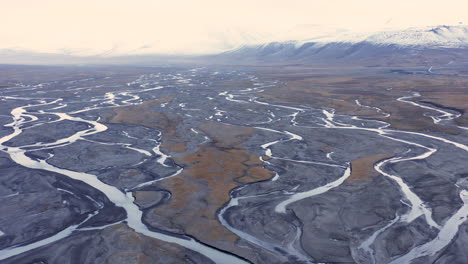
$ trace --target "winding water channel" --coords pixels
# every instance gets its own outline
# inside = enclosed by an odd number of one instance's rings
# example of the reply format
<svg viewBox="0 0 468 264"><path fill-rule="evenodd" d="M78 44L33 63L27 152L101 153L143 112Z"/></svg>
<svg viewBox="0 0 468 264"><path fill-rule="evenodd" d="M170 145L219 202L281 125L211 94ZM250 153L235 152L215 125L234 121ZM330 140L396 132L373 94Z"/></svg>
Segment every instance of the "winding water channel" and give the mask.
<svg viewBox="0 0 468 264"><path fill-rule="evenodd" d="M17 106L9 111L11 122L3 126L10 132L0 138L0 150L7 155L17 164L30 169L52 172L81 182L103 194L114 205L123 209L126 215L125 219L101 226L86 227L87 222L98 214L102 207L86 215L81 220L50 236L27 243L13 245L0 249L0 260L5 260L57 242L77 232L103 229L111 225L122 223L142 235L178 245L201 254L215 263L251 263L244 258L208 245L191 236L159 231L143 221L143 212L136 203L132 192L179 175L185 170L170 161L172 156L161 151L162 132L158 131L158 137L145 139L150 149L123 142L101 142L93 137L99 134L105 134L109 127L97 117L93 119L86 113L119 107L138 105L150 99L158 98L161 91L185 87L181 90L188 93L197 71L182 74L156 75L143 75L118 91L107 91L101 95L85 96L87 91L93 91L96 87L71 87L66 90L76 95L64 98L49 97L48 92L54 92L47 84L14 87L1 90L0 97L3 103L7 102ZM457 187L462 206L443 222L434 220L432 209L404 178L391 168L397 165L413 161L422 161L436 154L441 147L448 146L464 152L468 151L468 146L442 135L398 130L390 128L388 123L351 116L339 115L332 109L316 109L309 107L274 103L258 97L256 94L277 84L262 82L252 75L241 75L250 78L254 86L208 94L203 100L219 104L213 108L189 101L160 105L165 109L172 107L184 112L186 116L228 124L249 126L263 135L265 140L256 146L265 168L274 168L279 163L296 164L313 168L326 168L333 172L326 180L312 188L294 188L274 189L263 192L244 192L251 184L242 185L230 191L230 200L218 211L217 218L222 225L243 240L276 256L284 262L293 261L299 263L320 263L301 247L302 225L294 224L295 234L280 242L258 237L229 220L229 213L258 199L272 199L276 203L270 210L279 216L292 214L291 207L299 202L316 197L340 187L352 174L351 160L334 160L340 149L331 151L318 158L303 159L275 149L307 141L307 136L317 130L344 131L360 131L379 136L385 141L391 141L406 146L408 150L374 164L374 170L391 180L399 188L403 209L392 219L360 241L358 251L367 257L369 263L376 263L374 245L376 240L395 225L409 223L423 218L427 228L434 231L436 235L402 255L391 259L390 263L408 263L421 257L437 255L454 240L460 227L468 217L468 191L462 186ZM128 188L119 188L101 180L99 175L62 168L47 161L54 157L53 152L46 158L38 158L29 154L36 151L46 151L65 147L83 141L98 145L109 145L130 150L144 157L140 163L155 162L174 171L165 177L137 183ZM26 131L30 131L46 125L55 124L62 122L72 122L87 126L65 137L59 138L52 142L37 142L20 145L9 144ZM398 101L428 110L428 114L438 126L459 117L459 113L412 101L421 95L414 93L400 97ZM242 121L242 114L233 113L233 107L248 109L259 117ZM267 182L273 184L287 180L283 170L273 170L275 176ZM364 105L356 99L357 106L374 110L385 118L391 115L377 107ZM198 131L196 127L190 127L192 132L203 138L198 145L208 144L211 139ZM141 140L130 132L122 131L122 137L132 140ZM78 97L83 92L82 98Z"/></svg>

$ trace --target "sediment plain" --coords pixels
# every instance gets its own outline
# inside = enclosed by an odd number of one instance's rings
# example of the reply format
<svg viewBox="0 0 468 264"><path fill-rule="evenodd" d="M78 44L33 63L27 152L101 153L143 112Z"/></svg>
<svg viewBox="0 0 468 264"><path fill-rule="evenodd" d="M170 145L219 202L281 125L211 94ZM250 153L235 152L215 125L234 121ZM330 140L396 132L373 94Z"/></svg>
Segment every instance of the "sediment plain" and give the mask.
<svg viewBox="0 0 468 264"><path fill-rule="evenodd" d="M427 71L420 67L407 67L403 71L388 67L327 67L283 66L259 67L251 65L242 67L224 66L119 67L115 66L77 67L2 66L0 83L0 263L295 263L466 263L468 256L465 249L468 242L468 116L468 79L453 69Z"/></svg>

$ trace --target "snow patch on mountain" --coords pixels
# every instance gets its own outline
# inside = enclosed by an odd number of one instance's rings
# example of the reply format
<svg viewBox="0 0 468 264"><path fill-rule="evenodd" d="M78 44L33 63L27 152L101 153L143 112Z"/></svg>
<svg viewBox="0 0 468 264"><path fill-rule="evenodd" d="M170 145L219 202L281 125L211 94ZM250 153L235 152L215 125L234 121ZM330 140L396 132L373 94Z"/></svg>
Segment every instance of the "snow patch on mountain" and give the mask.
<svg viewBox="0 0 468 264"><path fill-rule="evenodd" d="M19 46L0 48L0 56L7 56L11 62L15 56L32 57L37 53L46 56L61 56L105 58L124 56L159 55L204 55L234 52L249 48L254 48L261 51L264 55L292 49L300 50L312 46L316 49L331 43L340 44L352 44L365 43L380 46L388 45L435 48L468 48L468 26L459 25L453 26L439 26L419 28L397 29L389 29L370 32L356 31L313 24L315 25L301 25L288 29L279 29L274 32L266 32L249 28L218 28L206 32L190 42L166 43L164 39L155 39L144 42L139 39L130 39L112 44L95 45L91 43L83 42L70 47L63 47L59 44L55 47L33 49ZM180 35L181 40L189 37Z"/></svg>
<svg viewBox="0 0 468 264"><path fill-rule="evenodd" d="M438 27L416 28L411 28L406 30L383 32L378 33L368 36L365 40L372 43L379 44L393 44L407 46L417 46L438 47L455 48L468 46L468 26L436 26Z"/></svg>
<svg viewBox="0 0 468 264"><path fill-rule="evenodd" d="M441 26L418 28L410 28L402 30L388 30L368 33L362 32L358 33L343 29L320 29L298 30L271 42L278 43L275 45L280 45L278 42L286 44L294 44L297 49L308 43L315 43L315 47L323 46L330 43L346 43L353 44L365 42L377 45L415 46L432 48L436 47L451 48L455 48L468 47L468 26L460 26ZM271 47L271 43L262 43L261 47Z"/></svg>

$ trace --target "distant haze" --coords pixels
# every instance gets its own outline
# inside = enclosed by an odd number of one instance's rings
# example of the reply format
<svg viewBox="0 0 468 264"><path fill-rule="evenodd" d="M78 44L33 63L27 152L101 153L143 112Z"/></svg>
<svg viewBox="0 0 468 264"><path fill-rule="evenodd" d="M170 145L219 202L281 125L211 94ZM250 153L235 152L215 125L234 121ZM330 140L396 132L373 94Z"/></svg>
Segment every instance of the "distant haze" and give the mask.
<svg viewBox="0 0 468 264"><path fill-rule="evenodd" d="M397 29L423 26L468 24L468 0L447 0L443 1L423 0L366 0L362 1L336 0L250 0L224 1L218 0L162 1L140 0L127 1L119 0L13 0L0 0L2 12L0 19L0 49L7 49L81 55L112 55L153 53L168 54L194 54L218 52L231 49L244 44L254 44L277 40L285 40L316 36L325 32L329 34L341 29L356 32L370 32L385 29Z"/></svg>

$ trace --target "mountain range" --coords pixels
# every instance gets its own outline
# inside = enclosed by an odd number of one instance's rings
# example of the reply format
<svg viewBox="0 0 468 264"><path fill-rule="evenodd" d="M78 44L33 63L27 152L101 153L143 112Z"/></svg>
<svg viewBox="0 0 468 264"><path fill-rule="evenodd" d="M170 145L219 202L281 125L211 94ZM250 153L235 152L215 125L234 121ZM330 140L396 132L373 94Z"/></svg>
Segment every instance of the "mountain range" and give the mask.
<svg viewBox="0 0 468 264"><path fill-rule="evenodd" d="M241 63L300 63L311 64L325 62L353 63L358 62L368 65L397 64L405 63L448 64L467 60L468 40L468 26L459 25L457 26L441 26L418 28L410 28L402 30L391 30L369 33L356 33L346 30L333 29L321 30L317 27L299 28L277 36L244 33L237 31L228 31L218 37L217 41L225 48L224 52L215 51L211 53L182 55L157 53L157 49L149 45L121 49L114 47L107 50L95 53L82 53L67 49L54 52L26 51L19 49L0 49L0 64L146 64L161 64L200 61L223 64Z"/></svg>

